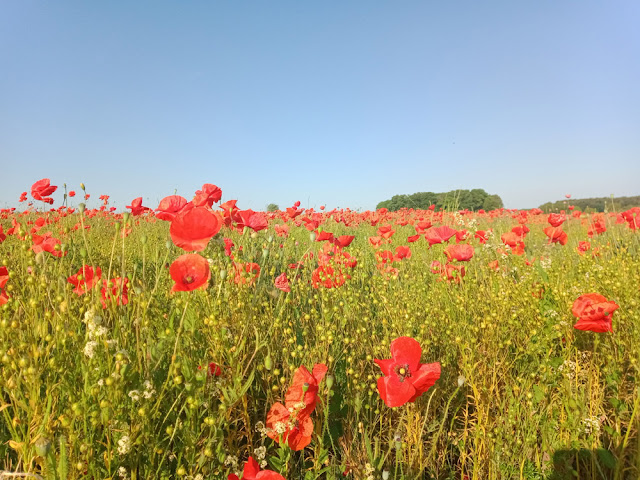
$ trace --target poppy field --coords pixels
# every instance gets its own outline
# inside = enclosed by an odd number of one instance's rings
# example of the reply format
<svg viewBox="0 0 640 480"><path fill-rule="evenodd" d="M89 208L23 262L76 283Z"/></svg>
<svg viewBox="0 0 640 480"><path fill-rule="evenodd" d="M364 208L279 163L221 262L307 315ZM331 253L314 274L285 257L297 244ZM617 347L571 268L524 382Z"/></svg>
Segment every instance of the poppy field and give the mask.
<svg viewBox="0 0 640 480"><path fill-rule="evenodd" d="M190 198L170 194L157 205L144 205L140 196L120 212L110 205L108 195L94 196L82 184L74 192L42 178L18 199L25 207L0 210L0 470L48 479L391 479L632 479L640 477L640 391L638 377L640 350L640 208L600 213L580 212L567 198L565 211L546 213L539 210L458 211L451 209L353 211L301 208L299 202L279 212L243 210L241 199L222 202L222 189L208 182Z"/></svg>

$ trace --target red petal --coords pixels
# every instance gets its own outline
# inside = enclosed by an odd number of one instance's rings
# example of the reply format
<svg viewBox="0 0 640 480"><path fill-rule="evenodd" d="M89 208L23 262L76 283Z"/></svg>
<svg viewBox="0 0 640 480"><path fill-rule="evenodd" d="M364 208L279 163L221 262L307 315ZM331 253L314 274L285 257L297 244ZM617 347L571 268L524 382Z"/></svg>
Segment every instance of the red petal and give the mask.
<svg viewBox="0 0 640 480"><path fill-rule="evenodd" d="M409 372L413 373L419 366L421 354L421 348L419 342L410 337L400 337L392 341L390 347L394 363L401 365L408 365Z"/></svg>
<svg viewBox="0 0 640 480"><path fill-rule="evenodd" d="M399 377L395 375L387 377L380 377L378 380L378 389L382 399L387 406L391 407L395 407L403 405L413 397L416 391L412 384L408 380L400 381Z"/></svg>

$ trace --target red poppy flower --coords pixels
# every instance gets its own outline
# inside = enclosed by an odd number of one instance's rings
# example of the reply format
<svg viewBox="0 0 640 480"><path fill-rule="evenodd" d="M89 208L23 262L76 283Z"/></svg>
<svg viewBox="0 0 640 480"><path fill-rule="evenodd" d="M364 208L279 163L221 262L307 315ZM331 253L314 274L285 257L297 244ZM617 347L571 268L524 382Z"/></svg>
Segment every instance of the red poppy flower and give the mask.
<svg viewBox="0 0 640 480"><path fill-rule="evenodd" d="M6 238L6 234L3 233L3 228L1 224L0 225L0 243L2 243Z"/></svg>
<svg viewBox="0 0 640 480"><path fill-rule="evenodd" d="M256 263L235 263L234 261L233 265L235 273L234 280L235 284L247 284L252 285L259 276L260 274L260 266Z"/></svg>
<svg viewBox="0 0 640 480"><path fill-rule="evenodd" d="M274 229L277 236L282 237L288 237L290 227L286 224L279 224L274 226Z"/></svg>
<svg viewBox="0 0 640 480"><path fill-rule="evenodd" d="M548 218L548 223L553 227L558 227L563 224L566 220L566 216L563 212L559 214L555 213L551 213Z"/></svg>
<svg viewBox="0 0 640 480"><path fill-rule="evenodd" d="M379 236L380 236L385 239L389 239L395 234L395 230L392 230L392 226L390 225L384 225L379 227L377 232Z"/></svg>
<svg viewBox="0 0 640 480"><path fill-rule="evenodd" d="M379 236L371 236L373 237L369 237L368 242L375 248L377 248L381 246L383 238Z"/></svg>
<svg viewBox="0 0 640 480"><path fill-rule="evenodd" d="M57 186L50 185L50 179L44 178L34 183L31 188L31 193L32 197L36 200L42 201L49 204L53 204L53 199L48 196L57 190Z"/></svg>
<svg viewBox="0 0 640 480"><path fill-rule="evenodd" d="M140 215L146 211L150 210L151 209L142 205L142 197L138 197L133 200L132 199L131 205L127 205L126 208L131 209L132 216L136 216Z"/></svg>
<svg viewBox="0 0 640 480"><path fill-rule="evenodd" d="M629 228L635 230L640 228L640 207L634 207L621 213L621 217L628 223Z"/></svg>
<svg viewBox="0 0 640 480"><path fill-rule="evenodd" d="M349 246L355 238L355 236L351 235L341 235L341 236L334 238L334 244L339 247L341 248L345 248Z"/></svg>
<svg viewBox="0 0 640 480"><path fill-rule="evenodd" d="M128 305L128 287L129 279L127 278L115 277L108 281L104 278L103 282L103 286L101 289L101 301L103 308L107 308L109 302L114 302L118 305Z"/></svg>
<svg viewBox="0 0 640 480"><path fill-rule="evenodd" d="M549 243L561 243L559 244L564 245L567 243L568 239L567 233L563 231L562 227L547 227L543 229L545 234L549 239Z"/></svg>
<svg viewBox="0 0 640 480"><path fill-rule="evenodd" d="M171 292L182 291L191 291L200 288L204 289L210 277L210 270L208 261L203 257L198 254L184 254L177 258L170 267L170 275L176 284L172 287Z"/></svg>
<svg viewBox="0 0 640 480"><path fill-rule="evenodd" d="M416 241L420 239L421 235L417 234L416 235L410 236L407 238L407 242L410 243L416 242Z"/></svg>
<svg viewBox="0 0 640 480"><path fill-rule="evenodd" d="M275 287L282 291L286 292L290 292L291 291L288 279L287 278L286 273L283 273L277 277L274 282Z"/></svg>
<svg viewBox="0 0 640 480"><path fill-rule="evenodd" d="M46 252L50 253L54 256L59 258L66 255L69 252L63 252L60 247L61 242L58 238L53 238L51 232L48 232L43 235L39 235L35 234L32 235L33 244L31 248L33 252L37 254L42 252ZM0 232L1 234L1 227Z"/></svg>
<svg viewBox="0 0 640 480"><path fill-rule="evenodd" d="M480 244L486 244L486 243L491 232L491 230L485 231L479 230L475 232L474 238L478 239Z"/></svg>
<svg viewBox="0 0 640 480"><path fill-rule="evenodd" d="M170 230L170 234L173 241L176 245L186 251L203 251L212 237L218 233L221 227L221 221L218 215L204 207L196 207L192 209L177 214L171 223Z"/></svg>
<svg viewBox="0 0 640 480"><path fill-rule="evenodd" d="M238 227L242 228L246 227L251 229L255 232L268 228L268 221L266 217L263 213L259 212L255 212L250 209L246 210L237 211L236 214L238 216L237 221Z"/></svg>
<svg viewBox="0 0 640 480"><path fill-rule="evenodd" d="M249 457L248 461L245 463L244 467L242 480L285 480L285 478L278 473L270 470L261 470L257 462L253 457ZM228 480L240 480L236 474L228 474Z"/></svg>
<svg viewBox="0 0 640 480"><path fill-rule="evenodd" d="M78 295L81 295L98 284L101 278L101 271L100 267L94 267L85 265L78 270L78 271L75 275L68 277L67 281L75 286L74 292Z"/></svg>
<svg viewBox="0 0 640 480"><path fill-rule="evenodd" d="M208 375L217 377L221 375L222 374L222 370L220 366L213 362L210 362L208 366Z"/></svg>
<svg viewBox="0 0 640 480"><path fill-rule="evenodd" d="M585 241L580 241L578 246L577 249L578 253L581 255L582 255L589 250L590 250L591 246L591 245L589 242Z"/></svg>
<svg viewBox="0 0 640 480"><path fill-rule="evenodd" d="M613 301L606 300L606 297L596 293L591 293L580 296L576 299L573 305L572 310L573 315L578 318L578 322L574 326L576 329L601 333L606 332L613 332L612 325L612 313L620 307Z"/></svg>
<svg viewBox="0 0 640 480"><path fill-rule="evenodd" d="M23 202L27 200L27 192L22 192L22 193L19 199L19 202Z"/></svg>
<svg viewBox="0 0 640 480"><path fill-rule="evenodd" d="M339 266L333 266L330 264L325 264L317 267L312 273L312 284L313 288L317 288L321 285L328 289L342 286L345 282L345 276Z"/></svg>
<svg viewBox="0 0 640 480"><path fill-rule="evenodd" d="M294 376L292 384L285 396L285 405L278 402L274 404L268 412L266 421L267 435L278 442L286 442L293 451L303 450L311 441L311 436L313 432L313 424L310 415L319 400L318 394L319 384L328 369L324 364L316 364L311 373L303 366L299 367Z"/></svg>
<svg viewBox="0 0 640 480"><path fill-rule="evenodd" d="M413 402L430 388L440 377L441 370L440 363L420 364L421 350L420 344L415 339L408 337L400 337L391 342L390 346L392 358L383 360L375 359L375 363L380 367L384 376L378 379L378 390L382 399L387 406L392 407L401 406L408 402Z"/></svg>
<svg viewBox="0 0 640 480"><path fill-rule="evenodd" d="M466 244L456 244L454 245L450 245L445 248L444 253L447 257L449 262L453 260L462 261L469 261L473 256L475 252L473 246Z"/></svg>
<svg viewBox="0 0 640 480"><path fill-rule="evenodd" d="M400 246L396 247L396 253L394 256L394 261L399 261L406 258L407 259L411 258L412 254L411 250L409 246Z"/></svg>
<svg viewBox="0 0 640 480"><path fill-rule="evenodd" d="M426 231L425 235L425 239L429 242L429 246L436 244L443 243L447 241L456 234L456 230L450 227L445 225L446 226L434 227L430 228Z"/></svg>
<svg viewBox="0 0 640 480"><path fill-rule="evenodd" d="M7 267L1 265L0 270L0 305L5 305L8 301L8 296L4 290L4 288L9 279L9 273Z"/></svg>
<svg viewBox="0 0 640 480"><path fill-rule="evenodd" d="M198 207L212 207L213 203L217 203L221 199L222 193L221 189L215 185L211 184L204 184L201 190L196 191L195 195L192 201L193 204Z"/></svg>
<svg viewBox="0 0 640 480"><path fill-rule="evenodd" d="M156 210L156 217L162 220L169 221L173 221L177 214L192 208L195 206L191 203L187 203L187 201L184 197L177 195L173 195L165 197L161 200L157 209Z"/></svg>
<svg viewBox="0 0 640 480"><path fill-rule="evenodd" d="M320 231L316 236L315 242L325 241L329 241L333 243L334 237L333 233L325 231Z"/></svg>
<svg viewBox="0 0 640 480"><path fill-rule="evenodd" d="M72 190L73 191L69 191L69 197L75 197L76 193L76 192Z"/></svg>

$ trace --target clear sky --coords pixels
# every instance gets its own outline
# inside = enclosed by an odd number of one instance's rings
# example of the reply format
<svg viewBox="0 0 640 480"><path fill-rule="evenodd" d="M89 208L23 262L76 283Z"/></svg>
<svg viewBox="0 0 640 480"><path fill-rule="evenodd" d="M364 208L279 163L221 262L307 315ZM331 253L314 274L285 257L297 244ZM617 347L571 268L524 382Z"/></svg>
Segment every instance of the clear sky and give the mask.
<svg viewBox="0 0 640 480"><path fill-rule="evenodd" d="M400 2L368 0L328 1L273 0L239 1L57 1L3 0L0 4L0 207L16 206L19 194L43 176L77 191L83 181L97 206L99 194L109 194L120 209L138 195L151 207L175 191L189 199L204 182L221 186L224 200L236 198L241 208L263 209L272 202L283 208L300 199L302 205L369 209L395 194L477 187L500 195L509 208L530 208L571 193L574 197L640 195L640 3L636 0L445 1L405 0ZM62 193L53 194L59 205Z"/></svg>

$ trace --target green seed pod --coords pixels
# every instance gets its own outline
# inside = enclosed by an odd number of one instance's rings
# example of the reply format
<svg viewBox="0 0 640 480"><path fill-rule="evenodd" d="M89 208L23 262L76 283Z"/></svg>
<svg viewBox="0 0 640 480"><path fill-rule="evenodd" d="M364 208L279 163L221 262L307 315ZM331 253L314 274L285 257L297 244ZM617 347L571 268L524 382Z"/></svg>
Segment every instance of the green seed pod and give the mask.
<svg viewBox="0 0 640 480"><path fill-rule="evenodd" d="M333 375L329 374L326 378L326 385L329 390L331 389L334 383L334 379Z"/></svg>
<svg viewBox="0 0 640 480"><path fill-rule="evenodd" d="M265 368L270 371L272 369L273 365L272 357L268 354L265 359L264 364Z"/></svg>
<svg viewBox="0 0 640 480"><path fill-rule="evenodd" d="M84 203L80 203L78 206L78 211L82 214L83 214L86 208L86 205Z"/></svg>
<svg viewBox="0 0 640 480"><path fill-rule="evenodd" d="M37 454L42 457L46 457L51 451L51 441L45 437L39 437L35 444L35 449Z"/></svg>

